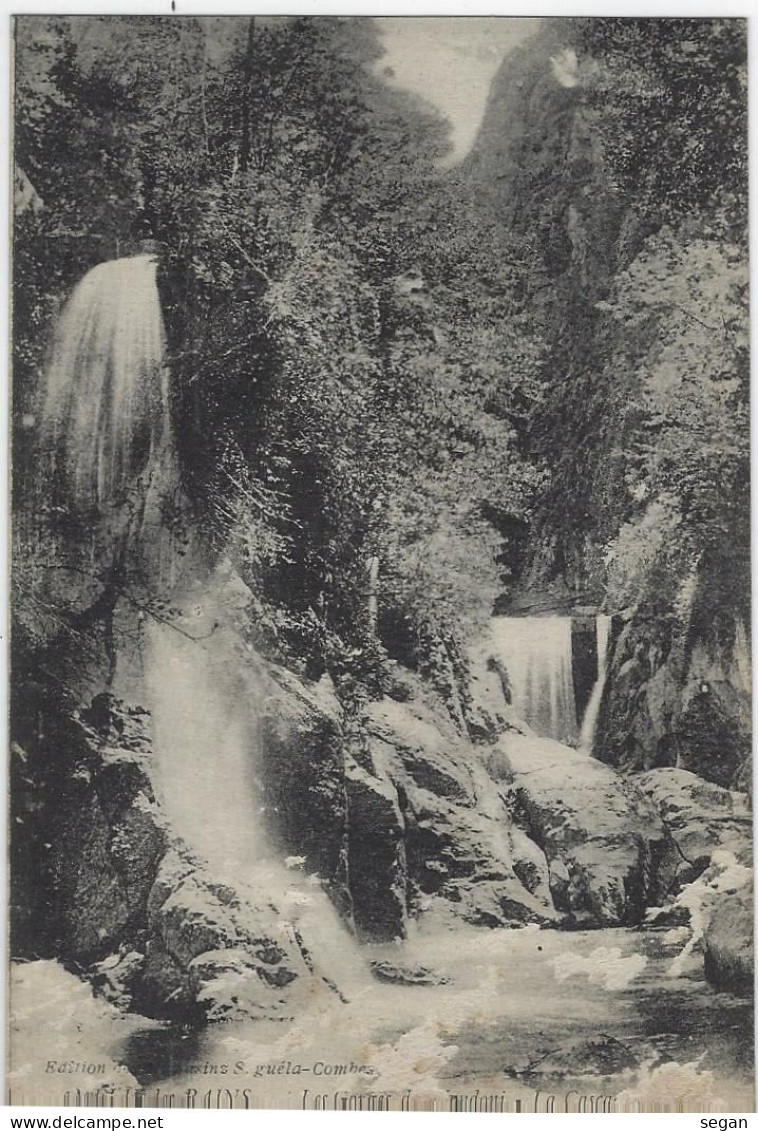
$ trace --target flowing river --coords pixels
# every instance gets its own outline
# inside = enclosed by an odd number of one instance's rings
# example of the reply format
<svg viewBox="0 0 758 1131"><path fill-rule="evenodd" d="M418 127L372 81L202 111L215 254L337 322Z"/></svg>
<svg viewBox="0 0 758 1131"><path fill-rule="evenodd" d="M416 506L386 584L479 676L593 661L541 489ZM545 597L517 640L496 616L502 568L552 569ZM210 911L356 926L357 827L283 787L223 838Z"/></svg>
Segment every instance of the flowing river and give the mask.
<svg viewBox="0 0 758 1131"><path fill-rule="evenodd" d="M577 1110L577 1105L607 1106L666 1105L674 1094L688 1111L753 1111L752 1050L744 1036L752 1031L750 1002L714 991L697 971L672 976L672 948L666 933L616 929L572 933L534 928L485 930L457 929L453 947L448 934L420 934L401 945L365 948L365 958L411 969L420 964L446 982L435 985L388 984L368 976L344 1004L325 989L291 1022L240 1022L189 1030L121 1013L91 995L74 977L52 961L14 967L15 1022L29 1035L35 1015L41 1022L26 1053L29 1062L72 1063L80 1070L49 1074L51 1094L80 1089L79 1099L107 1083L115 1087L115 1104L127 1088L146 1089L145 1106L151 1103L235 1106L331 1107L389 1095L391 1107L412 1095L414 1104L442 1110L493 1107L497 1110ZM19 1049L10 1086L23 1093L25 1062ZM56 997L78 1003L49 1024Z"/></svg>
<svg viewBox="0 0 758 1131"><path fill-rule="evenodd" d="M144 1088L143 1106L338 1107L360 1103L462 1110L575 1110L583 1104L664 1105L679 1095L685 1110L753 1111L750 1002L717 993L703 981L702 961L672 965L683 941L671 932L456 928L454 934L418 932L402 944L358 949L321 890L277 860L263 826L256 754L255 680L238 654L242 645L214 585L195 579L200 593L177 594L170 535L163 527L165 506L176 485L164 341L153 258L141 256L102 265L84 277L62 317L43 415L52 479L64 483L77 503L103 509L101 539L118 561L135 539L141 548L138 562L148 578L168 586L179 611L171 626L152 626L146 664L153 723L156 790L174 829L222 880L270 897L313 949L314 962L328 977L303 978L291 1021L245 1021L181 1027L137 1016L93 995L89 985L51 959L13 964L10 1091L13 1103L132 1103ZM493 646L514 710L539 733L575 745L580 739L572 671L571 618L496 618ZM608 622L598 624L598 673L581 741L589 749L604 678ZM142 486L127 521L116 504L136 481Z"/></svg>

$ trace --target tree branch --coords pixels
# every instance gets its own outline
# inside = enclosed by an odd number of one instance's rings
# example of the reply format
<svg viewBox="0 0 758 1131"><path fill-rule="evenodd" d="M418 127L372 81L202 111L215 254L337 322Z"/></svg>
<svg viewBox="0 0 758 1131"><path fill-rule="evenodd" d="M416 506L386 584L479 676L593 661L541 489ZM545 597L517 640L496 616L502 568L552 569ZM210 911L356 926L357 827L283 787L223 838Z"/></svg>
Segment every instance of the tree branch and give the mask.
<svg viewBox="0 0 758 1131"><path fill-rule="evenodd" d="M200 644L211 636L217 626L212 627L211 631L201 636L195 636L183 629L173 621L157 612L149 602L140 601L124 587L112 580L106 583L98 574L72 565L48 565L41 568L53 571L67 571L92 580L103 586L104 592L88 609L78 615L87 626L98 618L92 613L99 605L106 593L109 595L110 608L103 607L104 616L113 611L117 598L123 598L133 607L149 616L158 623L166 625L187 639ZM75 631L83 625L76 624Z"/></svg>
<svg viewBox="0 0 758 1131"><path fill-rule="evenodd" d="M243 257L248 264L269 286L274 282L264 269L250 257L241 244L235 238L230 236L229 241Z"/></svg>

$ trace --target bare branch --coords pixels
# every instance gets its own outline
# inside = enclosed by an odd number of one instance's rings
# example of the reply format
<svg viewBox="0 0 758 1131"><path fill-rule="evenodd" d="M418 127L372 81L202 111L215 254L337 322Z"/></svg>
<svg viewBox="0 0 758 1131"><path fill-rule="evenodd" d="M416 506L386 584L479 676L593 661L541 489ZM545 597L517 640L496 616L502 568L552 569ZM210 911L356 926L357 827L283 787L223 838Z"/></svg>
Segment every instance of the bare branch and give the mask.
<svg viewBox="0 0 758 1131"><path fill-rule="evenodd" d="M258 273L261 278L270 286L274 282L263 268L251 258L244 248L235 238L230 236L229 241L242 256L251 268Z"/></svg>

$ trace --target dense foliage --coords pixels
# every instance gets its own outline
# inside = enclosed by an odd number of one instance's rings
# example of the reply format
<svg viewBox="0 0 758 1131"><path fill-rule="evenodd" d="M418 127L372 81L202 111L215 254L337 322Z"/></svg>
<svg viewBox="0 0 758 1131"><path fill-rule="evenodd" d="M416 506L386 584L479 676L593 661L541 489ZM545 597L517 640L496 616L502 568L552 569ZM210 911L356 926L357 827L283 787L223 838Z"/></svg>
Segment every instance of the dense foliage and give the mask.
<svg viewBox="0 0 758 1131"><path fill-rule="evenodd" d="M533 249L533 261L523 274L524 307L541 327L547 344L542 370L543 396L530 413L530 457L543 468L545 483L532 515L531 582L546 584L556 577L618 609L652 602L686 632L677 604L692 577L720 556L734 572L732 589L745 614L748 532L748 379L746 261L746 34L742 20L545 20L540 36L504 64L468 173L489 204Z"/></svg>
<svg viewBox="0 0 758 1131"><path fill-rule="evenodd" d="M147 237L158 242L183 483L196 526L213 554L230 556L254 593L258 640L317 674L325 666L382 685L388 657L421 666L483 624L503 587L561 586L576 598L648 611L669 645L689 633L694 592L723 565L734 582L722 598L745 611L748 531L748 378L744 246L746 226L745 28L736 20L543 20L539 33L504 60L473 153L460 167L446 170L447 126L430 107L387 83L378 70L382 47L372 20L351 18L38 18L17 20L16 157L41 201L17 219L15 253L17 489L24 486L35 434L21 425L33 409L50 321L63 295L88 266Z"/></svg>
<svg viewBox="0 0 758 1131"><path fill-rule="evenodd" d="M503 235L468 205L464 188L439 167L448 146L447 127L431 108L387 85L374 66L381 53L373 22L360 19L166 19L118 18L19 20L17 159L44 204L19 219L16 242L16 405L18 417L33 407L51 315L75 277L105 254L124 254L145 236L159 243L181 469L195 524L214 553L231 555L256 597L255 628L261 643L319 668L353 666L365 679L380 679L386 653L414 665L427 661L433 641L460 639L486 620L498 591L498 537L487 516L506 497L515 513L525 509L536 478L518 451L518 418L529 398L537 351L527 328L510 325L513 277Z"/></svg>

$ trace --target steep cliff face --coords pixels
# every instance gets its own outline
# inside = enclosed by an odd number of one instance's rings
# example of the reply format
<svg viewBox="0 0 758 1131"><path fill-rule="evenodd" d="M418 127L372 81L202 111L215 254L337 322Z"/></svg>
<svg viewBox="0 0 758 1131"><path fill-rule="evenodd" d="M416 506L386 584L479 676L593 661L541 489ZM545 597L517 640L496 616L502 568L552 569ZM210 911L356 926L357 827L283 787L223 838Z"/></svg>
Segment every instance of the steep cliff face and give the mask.
<svg viewBox="0 0 758 1131"><path fill-rule="evenodd" d="M595 748L597 758L627 770L676 767L693 771L704 779L731 788L751 790L751 663L748 629L739 609L717 608L711 601L709 622L693 625L689 641L661 640L657 625L644 615L631 616L622 626L612 647L609 674L600 715Z"/></svg>
<svg viewBox="0 0 758 1131"><path fill-rule="evenodd" d="M603 761L630 769L679 765L724 785L743 786L750 745L749 658L749 536L744 255L738 240L742 215L736 197L706 200L681 153L687 130L701 153L729 152L738 164L742 143L738 113L744 45L738 28L685 23L674 35L648 27L627 33L612 21L545 21L539 34L506 62L494 81L481 133L462 173L483 208L490 209L515 241L524 315L545 344L540 390L525 425L524 445L545 478L534 502L523 561L509 600L512 606L596 604L619 614L595 750ZM726 142L706 117L688 119L691 82L709 104L729 94L736 106ZM667 164L643 138L647 121L671 159ZM697 71L688 60L695 48L687 35L703 36ZM636 172L628 165L636 146L641 158ZM710 68L720 57L723 75Z"/></svg>
<svg viewBox="0 0 758 1131"><path fill-rule="evenodd" d="M537 500L519 592L549 589L557 600L564 594L597 600L602 583L598 551L613 532L626 505L622 445L629 388L604 374L611 352L611 319L597 304L607 297L614 273L628 258L639 239L638 226L609 182L597 126L599 113L587 101L580 74L564 71L571 36L558 21L547 21L540 34L505 63L494 81L481 131L463 174L484 208L490 209L519 245L524 258L521 276L524 308L545 346L541 403L530 415L526 441L531 459L549 468L545 494Z"/></svg>
<svg viewBox="0 0 758 1131"><path fill-rule="evenodd" d="M56 957L79 972L86 972L95 987L116 1004L157 1018L219 1019L237 1014L278 1018L294 1014L292 983L309 974L298 946L282 932L275 907L240 901L239 895L217 881L168 825L153 793L149 715L101 694L83 711L54 684L41 678L24 686L23 706L14 711L12 759L12 955L19 957Z"/></svg>
<svg viewBox="0 0 758 1131"><path fill-rule="evenodd" d="M255 757L265 805L250 809L249 821L264 823L270 861L252 859L233 882L178 835L155 794L156 758L148 713L102 693L83 708L49 676L31 676L13 713L13 952L15 956L55 957L87 975L98 990L117 1005L157 1017L217 1020L241 1015L274 1018L293 1016L314 979L322 992L341 994L332 972L320 966L324 916L341 921L360 943L403 940L413 920L421 931L445 930L461 922L488 928L575 925L590 927L639 923L660 896L660 866L672 846L654 805L613 770L554 742L538 738L511 716L504 699L490 711L490 737L474 746L455 726L433 692L420 681L406 681L403 703L386 697L347 719L327 679L310 685L292 673L252 655L260 697ZM313 917L301 914L309 890L319 894ZM299 889L296 872L286 879L284 860L307 873Z"/></svg>

